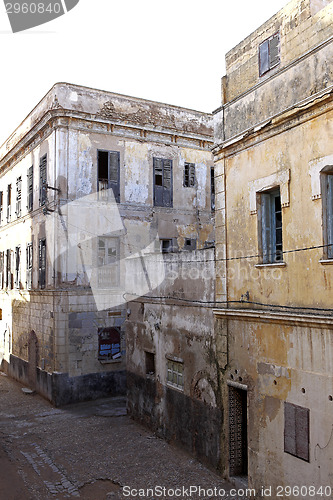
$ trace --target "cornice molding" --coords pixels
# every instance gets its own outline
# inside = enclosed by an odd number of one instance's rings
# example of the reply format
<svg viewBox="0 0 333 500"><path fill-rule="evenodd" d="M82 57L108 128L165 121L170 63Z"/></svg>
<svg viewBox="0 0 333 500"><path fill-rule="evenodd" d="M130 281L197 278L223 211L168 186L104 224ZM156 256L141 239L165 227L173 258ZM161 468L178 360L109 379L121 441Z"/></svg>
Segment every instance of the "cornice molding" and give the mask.
<svg viewBox="0 0 333 500"><path fill-rule="evenodd" d="M289 312L271 311L248 309L236 309L221 308L217 309L213 309L213 313L216 318L231 319L253 322L284 324L290 326L301 326L305 327L326 329L333 330L333 316L309 314L303 314L296 312Z"/></svg>

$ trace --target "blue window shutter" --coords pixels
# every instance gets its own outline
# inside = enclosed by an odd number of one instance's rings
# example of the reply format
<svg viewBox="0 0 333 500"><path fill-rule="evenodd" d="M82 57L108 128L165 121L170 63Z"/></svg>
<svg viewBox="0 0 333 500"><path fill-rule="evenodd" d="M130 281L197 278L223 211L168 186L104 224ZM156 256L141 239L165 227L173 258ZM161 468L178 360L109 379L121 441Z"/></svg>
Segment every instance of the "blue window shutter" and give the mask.
<svg viewBox="0 0 333 500"><path fill-rule="evenodd" d="M270 67L269 54L269 40L266 40L266 41L259 45L259 72L260 76L267 72L268 71Z"/></svg>
<svg viewBox="0 0 333 500"><path fill-rule="evenodd" d="M270 194L266 193L262 193L261 198L261 218L262 240L262 248L263 264L271 262L271 251L272 229L271 204L271 198Z"/></svg>

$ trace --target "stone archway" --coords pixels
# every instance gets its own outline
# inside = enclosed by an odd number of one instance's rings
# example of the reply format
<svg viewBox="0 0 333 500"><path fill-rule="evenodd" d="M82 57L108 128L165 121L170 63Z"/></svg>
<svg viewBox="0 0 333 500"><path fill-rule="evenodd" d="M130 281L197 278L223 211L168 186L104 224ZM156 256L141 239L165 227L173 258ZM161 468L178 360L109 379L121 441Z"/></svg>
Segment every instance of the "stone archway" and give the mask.
<svg viewBox="0 0 333 500"><path fill-rule="evenodd" d="M31 331L29 335L28 344L28 376L29 384L31 389L36 389L37 375L38 352L38 340L36 335L34 331Z"/></svg>

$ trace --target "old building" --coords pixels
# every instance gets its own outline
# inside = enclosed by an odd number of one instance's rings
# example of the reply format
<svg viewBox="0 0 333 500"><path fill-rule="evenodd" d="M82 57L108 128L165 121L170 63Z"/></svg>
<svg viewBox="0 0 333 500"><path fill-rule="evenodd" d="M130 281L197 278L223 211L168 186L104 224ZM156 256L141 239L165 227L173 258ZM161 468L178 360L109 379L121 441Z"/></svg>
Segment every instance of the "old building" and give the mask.
<svg viewBox="0 0 333 500"><path fill-rule="evenodd" d="M332 303L333 269L333 152L332 148L333 90L333 3L328 0L292 0L279 12L226 55L226 75L222 81L222 106L215 113L216 226L217 298L221 305L215 309L216 334L228 345L219 361L225 414L221 444L224 451L221 466L225 476L247 481L259 491L263 485L272 488L272 497L287 496L286 486L304 486L300 493L306 498L323 495L330 496L333 483L333 378L333 326Z"/></svg>
<svg viewBox="0 0 333 500"><path fill-rule="evenodd" d="M187 109L68 84L59 83L52 88L3 145L0 150L0 178L1 224L0 228L1 324L0 350L3 370L34 388L57 405L103 395L124 393L126 387L125 338L126 318L132 316L130 301L154 291L165 279L164 257L170 251L201 250L211 245L214 240L213 214L211 210L212 132L212 116ZM167 352L172 356L179 355L171 348Z"/></svg>

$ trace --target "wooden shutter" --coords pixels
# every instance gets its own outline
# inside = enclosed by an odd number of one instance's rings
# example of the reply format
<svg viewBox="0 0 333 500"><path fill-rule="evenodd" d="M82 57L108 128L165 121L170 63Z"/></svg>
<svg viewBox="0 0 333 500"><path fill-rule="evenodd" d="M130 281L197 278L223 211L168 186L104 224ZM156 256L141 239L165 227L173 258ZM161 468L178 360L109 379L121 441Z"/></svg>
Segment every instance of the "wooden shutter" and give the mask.
<svg viewBox="0 0 333 500"><path fill-rule="evenodd" d="M261 193L261 223L262 245L262 253L263 263L267 263L271 262L272 258L271 252L272 234L272 228L271 205L271 197L269 193Z"/></svg>
<svg viewBox="0 0 333 500"><path fill-rule="evenodd" d="M158 158L154 158L153 162L154 176L154 205L159 206L163 206L163 160Z"/></svg>
<svg viewBox="0 0 333 500"><path fill-rule="evenodd" d="M280 38L278 33L277 32L269 41L269 64L270 68L272 68L279 64L280 60L279 48L280 46Z"/></svg>
<svg viewBox="0 0 333 500"><path fill-rule="evenodd" d="M21 216L21 196L22 178L20 177L18 177L16 183L16 216L19 217Z"/></svg>
<svg viewBox="0 0 333 500"><path fill-rule="evenodd" d="M120 176L120 153L111 151L110 153L109 151L109 185L113 190L116 202L120 202L120 184L119 180Z"/></svg>
<svg viewBox="0 0 333 500"><path fill-rule="evenodd" d="M0 252L0 288L3 289L4 287L4 251Z"/></svg>
<svg viewBox="0 0 333 500"><path fill-rule="evenodd" d="M11 185L10 183L7 187L7 221L8 223L11 217Z"/></svg>
<svg viewBox="0 0 333 500"><path fill-rule="evenodd" d="M260 76L267 72L269 69L269 40L265 40L259 47L259 74Z"/></svg>
<svg viewBox="0 0 333 500"><path fill-rule="evenodd" d="M26 284L27 288L30 289L32 288L32 277L33 257L33 248L32 243L31 243L27 245L26 250L26 271L27 269Z"/></svg>
<svg viewBox="0 0 333 500"><path fill-rule="evenodd" d="M39 239L39 284L40 288L45 288L46 280L46 241L45 239L41 239L40 241Z"/></svg>
<svg viewBox="0 0 333 500"><path fill-rule="evenodd" d="M328 258L333 259L333 174L327 175L326 205L326 214L327 236L327 245L332 245L327 247L327 254Z"/></svg>
<svg viewBox="0 0 333 500"><path fill-rule="evenodd" d="M31 166L28 171L27 180L27 207L28 211L31 211L33 208L33 166Z"/></svg>
<svg viewBox="0 0 333 500"><path fill-rule="evenodd" d="M172 205L172 160L163 160L163 205L169 207L173 206Z"/></svg>
<svg viewBox="0 0 333 500"><path fill-rule="evenodd" d="M284 415L285 419L284 426L284 450L285 452L309 462L309 409L285 402L284 407Z"/></svg>
<svg viewBox="0 0 333 500"><path fill-rule="evenodd" d="M3 218L3 191L0 191L0 224L2 224Z"/></svg>
<svg viewBox="0 0 333 500"><path fill-rule="evenodd" d="M47 183L47 155L45 154L40 160L40 187L39 198L40 206L44 205L47 201L47 187L46 189Z"/></svg>

